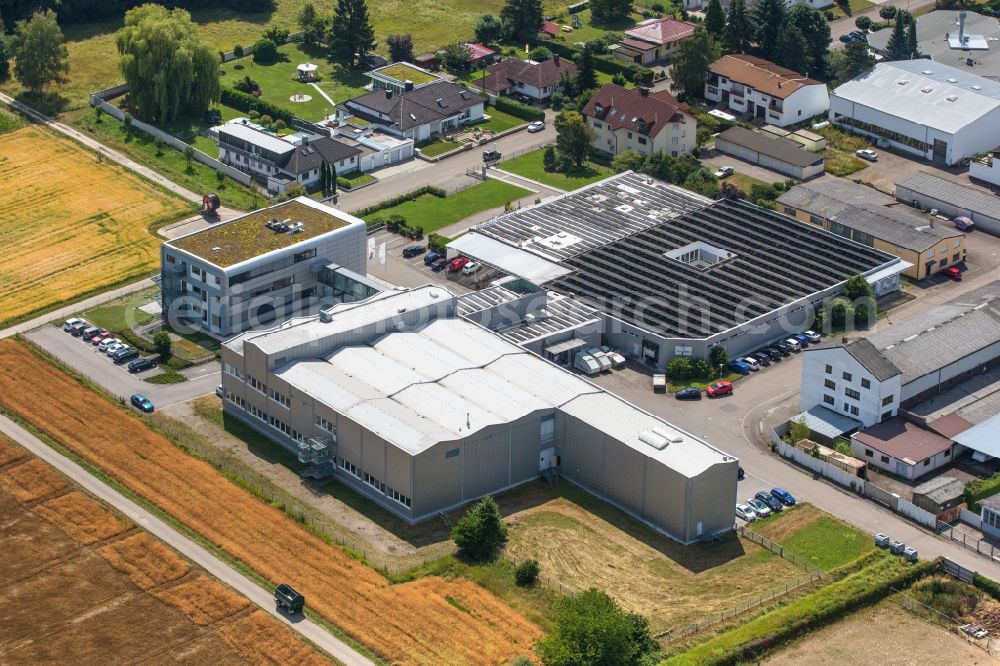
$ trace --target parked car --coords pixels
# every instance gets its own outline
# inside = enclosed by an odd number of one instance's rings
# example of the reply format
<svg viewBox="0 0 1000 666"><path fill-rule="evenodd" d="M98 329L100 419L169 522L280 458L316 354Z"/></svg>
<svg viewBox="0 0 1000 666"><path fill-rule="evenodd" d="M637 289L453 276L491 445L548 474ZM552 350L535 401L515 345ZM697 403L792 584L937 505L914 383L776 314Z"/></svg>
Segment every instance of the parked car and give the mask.
<svg viewBox="0 0 1000 666"><path fill-rule="evenodd" d="M733 386L731 382L725 381L721 381L711 384L706 390L706 395L710 397L716 397L733 393Z"/></svg>
<svg viewBox="0 0 1000 666"><path fill-rule="evenodd" d="M728 364L728 368L732 371L737 373L741 375L748 375L750 372L750 368L747 364L740 361L733 361Z"/></svg>
<svg viewBox="0 0 1000 666"><path fill-rule="evenodd" d="M861 149L856 151L856 156L862 159L872 162L877 162L878 158L877 154L874 150L868 149Z"/></svg>
<svg viewBox="0 0 1000 666"><path fill-rule="evenodd" d="M734 171L733 167L729 166L721 166L714 174L715 177L721 179L733 175Z"/></svg>
<svg viewBox="0 0 1000 666"><path fill-rule="evenodd" d="M88 341L95 335L103 330L97 327L89 326L89 327L82 329L80 336L83 341Z"/></svg>
<svg viewBox="0 0 1000 666"><path fill-rule="evenodd" d="M778 512L782 510L783 506L780 500L776 499L769 493L765 491L759 491L755 494L755 498L765 503L770 508L772 512Z"/></svg>
<svg viewBox="0 0 1000 666"><path fill-rule="evenodd" d="M867 41L867 34L862 31L853 31L849 34L855 37L855 41Z"/></svg>
<svg viewBox="0 0 1000 666"><path fill-rule="evenodd" d="M109 346L104 352L110 357L112 356L120 350L129 348L129 345L119 342Z"/></svg>
<svg viewBox="0 0 1000 666"><path fill-rule="evenodd" d="M756 520L757 516L754 510L749 505L743 504L736 504L735 511L736 517L745 521L746 522L752 522Z"/></svg>
<svg viewBox="0 0 1000 666"><path fill-rule="evenodd" d="M149 413L154 412L154 407L151 401L141 394L136 393L131 396L130 400L132 405L144 412Z"/></svg>
<svg viewBox="0 0 1000 666"><path fill-rule="evenodd" d="M128 371L131 373L137 373L156 367L156 362L151 358L148 357L144 358L138 358L133 360L128 363Z"/></svg>
<svg viewBox="0 0 1000 666"><path fill-rule="evenodd" d="M469 262L463 266L462 271L463 275L472 275L479 271L483 266L478 262Z"/></svg>
<svg viewBox="0 0 1000 666"><path fill-rule="evenodd" d="M802 333L809 339L810 343L815 344L821 342L821 336L816 332L811 330L807 330Z"/></svg>
<svg viewBox="0 0 1000 666"><path fill-rule="evenodd" d="M221 384L216 387L215 391L215 395L220 398L223 397L223 385Z"/></svg>
<svg viewBox="0 0 1000 666"><path fill-rule="evenodd" d="M784 352L776 346L773 345L768 347L763 350L764 351L771 354L773 360L778 361L782 360L784 357L790 355L786 352Z"/></svg>
<svg viewBox="0 0 1000 666"><path fill-rule="evenodd" d="M944 269L940 272L943 276L951 280L960 282L962 279L962 274L960 270L956 267L950 267Z"/></svg>
<svg viewBox="0 0 1000 666"><path fill-rule="evenodd" d="M760 370L761 365L759 361L751 357L742 357L744 358L737 359L748 366L750 370L755 372Z"/></svg>
<svg viewBox="0 0 1000 666"><path fill-rule="evenodd" d="M534 121L528 125L527 130L530 133L535 133L543 131L545 126L543 121Z"/></svg>
<svg viewBox="0 0 1000 666"><path fill-rule="evenodd" d="M782 357L781 353L777 349L769 348L764 348L757 351L755 355L759 354L763 354L767 356L771 362L777 362L781 361Z"/></svg>
<svg viewBox="0 0 1000 666"><path fill-rule="evenodd" d="M793 352L798 352L802 350L802 345L799 340L793 338L789 338L784 341L786 345L790 347Z"/></svg>
<svg viewBox="0 0 1000 666"><path fill-rule="evenodd" d="M771 489L771 495L787 506L792 506L796 504L796 499L786 490L780 487L776 487Z"/></svg>
<svg viewBox="0 0 1000 666"><path fill-rule="evenodd" d="M850 43L854 41L855 41L855 39L852 34L848 33L849 34L844 34L839 37L839 40L844 43Z"/></svg>
<svg viewBox="0 0 1000 666"><path fill-rule="evenodd" d="M87 323L84 320L77 318L72 318L65 321L63 325L63 332L69 332L76 324Z"/></svg>
<svg viewBox="0 0 1000 666"><path fill-rule="evenodd" d="M791 339L793 339L799 342L801 348L805 348L809 346L810 342L809 338L803 333L796 333L798 334L793 334Z"/></svg>
<svg viewBox="0 0 1000 666"><path fill-rule="evenodd" d="M780 350L783 356L788 356L795 351L794 347L785 341L781 341L773 344L774 347Z"/></svg>
<svg viewBox="0 0 1000 666"><path fill-rule="evenodd" d="M90 343L95 346L97 346L102 342L107 339L114 337L114 332L106 331L91 338Z"/></svg>
<svg viewBox="0 0 1000 666"><path fill-rule="evenodd" d="M407 247L403 250L402 255L405 258L411 258L419 255L426 252L426 247L422 245L412 245Z"/></svg>
<svg viewBox="0 0 1000 666"><path fill-rule="evenodd" d="M440 258L442 258L442 255L436 252L428 252L424 257L423 261L425 265L431 265Z"/></svg>
<svg viewBox="0 0 1000 666"><path fill-rule="evenodd" d="M84 320L78 320L77 323L73 324L70 328L69 332L75 337L79 337L85 329L90 327L90 324Z"/></svg>
<svg viewBox="0 0 1000 666"><path fill-rule="evenodd" d="M107 352L108 348L114 345L118 344L122 344L121 340L116 338L111 337L103 339L98 345L98 351L103 352Z"/></svg>
<svg viewBox="0 0 1000 666"><path fill-rule="evenodd" d="M954 217L953 221L955 228L961 231L968 231L974 228L975 224L971 218L964 216Z"/></svg>
<svg viewBox="0 0 1000 666"><path fill-rule="evenodd" d="M431 263L431 270L434 272L438 272L445 269L449 264L448 260L444 257L440 257Z"/></svg>
<svg viewBox="0 0 1000 666"><path fill-rule="evenodd" d="M452 260L448 265L448 272L457 272L465 267L470 261L467 257L459 256Z"/></svg>
<svg viewBox="0 0 1000 666"><path fill-rule="evenodd" d="M114 363L119 365L139 358L139 354L138 351L129 347L121 349L114 353L111 357Z"/></svg>
<svg viewBox="0 0 1000 666"><path fill-rule="evenodd" d="M754 352L750 357L757 360L761 365L766 367L771 365L772 360L770 355L766 353L762 352Z"/></svg>
<svg viewBox="0 0 1000 666"><path fill-rule="evenodd" d="M675 398L678 400L700 400L702 396L701 390L694 387L689 387L678 390L675 394Z"/></svg>
<svg viewBox="0 0 1000 666"><path fill-rule="evenodd" d="M766 504L759 500L751 498L747 500L746 504L752 508L758 518L764 518L771 515L771 509Z"/></svg>

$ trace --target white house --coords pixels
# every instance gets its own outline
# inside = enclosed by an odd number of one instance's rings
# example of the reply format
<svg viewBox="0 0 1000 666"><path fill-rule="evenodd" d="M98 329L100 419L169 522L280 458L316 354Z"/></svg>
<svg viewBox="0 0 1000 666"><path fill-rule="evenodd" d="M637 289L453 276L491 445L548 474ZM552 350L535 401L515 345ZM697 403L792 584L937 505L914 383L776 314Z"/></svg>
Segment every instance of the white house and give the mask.
<svg viewBox="0 0 1000 666"><path fill-rule="evenodd" d="M920 59L907 61L880 62L872 69L837 87L831 94L829 116L831 122L854 132L872 137L881 145L890 146L941 164L952 165L1000 144L1000 82L975 75L968 71L929 60Z"/></svg>
<svg viewBox="0 0 1000 666"><path fill-rule="evenodd" d="M463 125L482 119L486 97L452 82L436 81L420 87L406 83L406 88L401 94L388 89L375 89L368 93L348 100L337 108L338 120L350 122L354 119L359 119L390 134L410 139L419 142L439 134L456 130Z"/></svg>
<svg viewBox="0 0 1000 666"><path fill-rule="evenodd" d="M709 68L709 75L705 85L705 98L750 119L762 119L768 123L782 127L806 121L814 116L826 113L830 107L829 95L825 84L761 58L743 54L726 55L712 63Z"/></svg>
<svg viewBox="0 0 1000 666"><path fill-rule="evenodd" d="M524 61L514 58L509 58L489 67L484 76L475 78L471 83L485 93L496 96L517 94L526 96L536 101L544 101L561 88L562 79L566 75L574 79L579 71L575 64L561 58L557 53L549 59L538 62L530 60Z"/></svg>
<svg viewBox="0 0 1000 666"><path fill-rule="evenodd" d="M896 416L900 403L902 373L895 365L881 354L867 339L857 338L841 344L807 348L803 353L803 365L800 395L800 409L804 411L818 405L853 418L868 427Z"/></svg>
<svg viewBox="0 0 1000 666"><path fill-rule="evenodd" d="M853 456L887 472L909 480L916 479L950 463L953 458L954 446L951 440L929 429L923 428L901 416L897 416L851 436L851 447Z"/></svg>

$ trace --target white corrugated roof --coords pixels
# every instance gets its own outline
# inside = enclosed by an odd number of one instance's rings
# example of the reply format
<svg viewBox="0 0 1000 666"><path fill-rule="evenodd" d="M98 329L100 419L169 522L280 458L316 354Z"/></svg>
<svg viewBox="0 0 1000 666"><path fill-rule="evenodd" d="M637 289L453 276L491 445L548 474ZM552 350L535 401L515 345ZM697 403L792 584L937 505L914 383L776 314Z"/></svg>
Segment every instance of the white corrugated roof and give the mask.
<svg viewBox="0 0 1000 666"><path fill-rule="evenodd" d="M294 145L280 138L241 123L232 122L224 124L219 127L219 132L228 134L277 154L283 154L291 152L296 149Z"/></svg>
<svg viewBox="0 0 1000 666"><path fill-rule="evenodd" d="M981 453L994 457L1000 458L1000 413L977 425L970 428L952 438L954 442L970 448Z"/></svg>
<svg viewBox="0 0 1000 666"><path fill-rule="evenodd" d="M1000 106L1000 83L931 60L920 59L907 61L879 62L874 68L834 89L833 97L849 101L922 125L927 125L948 133L954 133Z"/></svg>
<svg viewBox="0 0 1000 666"><path fill-rule="evenodd" d="M530 252L512 246L473 231L449 242L448 247L462 254L483 262L506 273L526 279L537 284L541 284L569 274L570 270Z"/></svg>

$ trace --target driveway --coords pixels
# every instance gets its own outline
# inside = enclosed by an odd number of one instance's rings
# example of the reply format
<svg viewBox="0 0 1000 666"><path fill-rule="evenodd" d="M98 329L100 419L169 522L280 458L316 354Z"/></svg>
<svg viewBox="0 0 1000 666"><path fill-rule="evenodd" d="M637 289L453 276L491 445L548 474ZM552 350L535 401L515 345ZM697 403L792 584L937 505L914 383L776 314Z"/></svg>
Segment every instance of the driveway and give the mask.
<svg viewBox="0 0 1000 666"><path fill-rule="evenodd" d="M161 371L156 369L136 374L129 373L126 366L116 365L95 347L64 332L57 326L45 325L26 334L27 338L77 372L93 381L112 395L126 399L134 393L141 393L149 398L156 407L162 407L212 393L221 381L220 365L214 361L182 371L189 381L172 384L152 384L142 380L147 377L157 374Z"/></svg>
<svg viewBox="0 0 1000 666"><path fill-rule="evenodd" d="M732 166L736 173L743 174L770 184L787 180L789 176L762 167L742 160L736 157L722 153L713 148L704 148L699 159L703 165L711 167L713 171L723 166Z"/></svg>

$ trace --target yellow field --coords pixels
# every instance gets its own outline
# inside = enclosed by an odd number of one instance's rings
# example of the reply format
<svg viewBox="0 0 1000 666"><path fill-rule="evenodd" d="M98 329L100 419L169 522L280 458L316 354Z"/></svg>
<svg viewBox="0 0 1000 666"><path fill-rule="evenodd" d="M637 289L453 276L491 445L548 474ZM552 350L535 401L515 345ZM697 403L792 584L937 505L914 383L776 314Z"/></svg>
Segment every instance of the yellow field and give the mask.
<svg viewBox="0 0 1000 666"><path fill-rule="evenodd" d="M159 241L148 229L153 224L180 217L190 205L110 163L99 164L94 154L41 128L29 126L0 137L0 201L5 202L0 224L0 325L116 283L151 274L158 264Z"/></svg>

